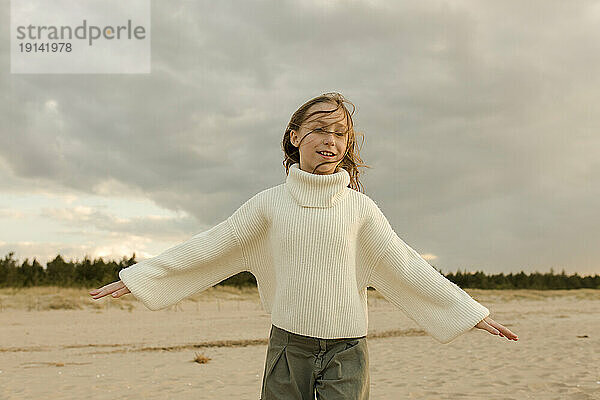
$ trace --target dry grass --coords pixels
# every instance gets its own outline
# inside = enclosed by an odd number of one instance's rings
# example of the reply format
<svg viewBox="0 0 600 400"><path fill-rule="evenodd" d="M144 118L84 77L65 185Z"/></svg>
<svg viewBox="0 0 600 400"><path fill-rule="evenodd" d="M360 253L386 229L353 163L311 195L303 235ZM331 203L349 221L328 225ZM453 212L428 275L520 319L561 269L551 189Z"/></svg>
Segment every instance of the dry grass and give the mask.
<svg viewBox="0 0 600 400"><path fill-rule="evenodd" d="M577 300L600 300L600 290L596 289L553 290L533 290L529 289L517 290L494 290L472 289L465 289L473 298L483 301L499 301L506 302L522 300L526 300L541 301L553 298L560 298L571 297Z"/></svg>
<svg viewBox="0 0 600 400"><path fill-rule="evenodd" d="M205 341L197 343L192 343L163 346L146 346L135 343L116 343L94 344L60 345L55 345L16 347L0 347L0 353L17 352L35 352L62 351L68 349L85 349L90 350L88 354L104 354L134 352L164 352L179 351L191 349L214 348L229 348L268 345L268 338L259 338L257 339L238 339ZM410 336L426 336L427 334L423 329L408 328L410 329L397 329L372 332L367 335L367 339ZM92 350L96 348L103 350Z"/></svg>
<svg viewBox="0 0 600 400"><path fill-rule="evenodd" d="M93 309L100 310L110 308L121 309L131 311L136 308L143 307L140 302L130 294L114 299L107 296L97 300L92 299L88 292L94 288L84 289L54 287L10 288L0 288L0 311L11 309L20 310L35 310L42 311L46 310ZM480 302L506 302L524 300L545 300L549 298L570 297L581 300L600 300L600 290L592 289L564 290L497 290L465 289L469 294ZM183 301L192 303L222 301L246 301L260 303L257 287L246 287L240 288L229 286L219 286L210 288ZM369 303L374 305L386 300L376 291L369 290Z"/></svg>
<svg viewBox="0 0 600 400"><path fill-rule="evenodd" d="M198 363L203 364L207 363L212 359L204 355L199 353L196 353L193 361Z"/></svg>
<svg viewBox="0 0 600 400"><path fill-rule="evenodd" d="M0 311L10 309L31 311L64 310L99 309L105 309L109 307L128 310L132 310L136 301L132 296L126 296L119 299L114 299L104 298L97 300L92 299L87 290L83 289L69 288L50 286L44 287L18 288L4 288L0 289Z"/></svg>
<svg viewBox="0 0 600 400"><path fill-rule="evenodd" d="M39 361L35 361L33 362L27 362L21 363L21 367L24 368L31 368L52 366L59 367L63 367L69 365L81 365L92 364L92 362L51 362Z"/></svg>
<svg viewBox="0 0 600 400"><path fill-rule="evenodd" d="M190 297L186 300L193 301L214 301L215 299L224 300L255 300L260 301L257 287L242 287L240 288L232 286L215 286L217 287L212 287L196 295Z"/></svg>
<svg viewBox="0 0 600 400"><path fill-rule="evenodd" d="M41 287L19 288L0 288L0 311L11 309L33 311L58 310L105 309L109 308L122 309L131 311L138 307L143 307L139 301L130 294L114 299L108 296L95 300L87 293L94 288L84 289L68 288L53 286L43 286ZM227 286L221 286L210 288L183 301L188 302L212 302L216 300L228 301L233 300L242 301L246 300L260 302L257 288L253 287L238 288Z"/></svg>

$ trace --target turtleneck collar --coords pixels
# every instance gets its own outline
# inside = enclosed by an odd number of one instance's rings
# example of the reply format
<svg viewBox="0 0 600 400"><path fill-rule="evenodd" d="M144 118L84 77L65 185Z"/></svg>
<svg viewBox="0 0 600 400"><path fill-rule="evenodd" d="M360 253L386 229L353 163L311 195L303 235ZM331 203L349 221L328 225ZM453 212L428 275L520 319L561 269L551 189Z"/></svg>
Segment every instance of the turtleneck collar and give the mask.
<svg viewBox="0 0 600 400"><path fill-rule="evenodd" d="M348 172L342 168L336 173L324 175L314 174L301 170L298 162L290 166L285 185L288 189L291 195L300 206L309 207L327 208L333 206L343 198L347 192L345 189L350 182L350 177Z"/></svg>

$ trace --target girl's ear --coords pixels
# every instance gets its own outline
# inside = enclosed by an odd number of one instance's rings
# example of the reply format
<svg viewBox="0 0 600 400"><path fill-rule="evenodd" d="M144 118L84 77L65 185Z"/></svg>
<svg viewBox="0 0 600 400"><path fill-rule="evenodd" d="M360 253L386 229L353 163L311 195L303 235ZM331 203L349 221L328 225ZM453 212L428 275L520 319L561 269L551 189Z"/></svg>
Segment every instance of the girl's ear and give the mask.
<svg viewBox="0 0 600 400"><path fill-rule="evenodd" d="M290 130L290 141L291 143L294 147L298 147L295 143L296 136L296 132L294 130Z"/></svg>

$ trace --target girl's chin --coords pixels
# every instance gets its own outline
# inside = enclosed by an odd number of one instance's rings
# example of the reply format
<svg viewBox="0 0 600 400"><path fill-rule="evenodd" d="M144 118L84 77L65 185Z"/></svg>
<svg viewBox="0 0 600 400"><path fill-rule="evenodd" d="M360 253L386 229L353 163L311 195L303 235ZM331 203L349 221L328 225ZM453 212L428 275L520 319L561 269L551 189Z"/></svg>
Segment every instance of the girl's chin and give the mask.
<svg viewBox="0 0 600 400"><path fill-rule="evenodd" d="M326 163L320 162L308 167L307 169L311 172L313 172L317 174L329 174L333 172L335 170L336 166L336 162Z"/></svg>

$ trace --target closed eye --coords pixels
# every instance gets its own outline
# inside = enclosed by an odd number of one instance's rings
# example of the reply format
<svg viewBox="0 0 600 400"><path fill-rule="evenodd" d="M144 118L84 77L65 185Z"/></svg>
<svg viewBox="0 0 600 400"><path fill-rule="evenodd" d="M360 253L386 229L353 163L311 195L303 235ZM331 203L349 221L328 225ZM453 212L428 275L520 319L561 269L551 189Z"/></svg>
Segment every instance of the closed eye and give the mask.
<svg viewBox="0 0 600 400"><path fill-rule="evenodd" d="M313 131L317 132L328 133L333 133L339 136L345 136L346 132L336 131L325 131L325 130L321 128L317 128Z"/></svg>

